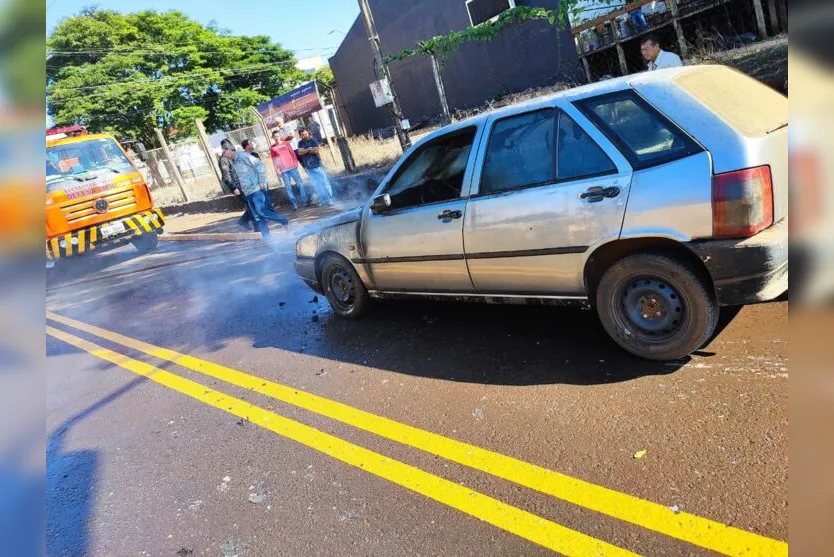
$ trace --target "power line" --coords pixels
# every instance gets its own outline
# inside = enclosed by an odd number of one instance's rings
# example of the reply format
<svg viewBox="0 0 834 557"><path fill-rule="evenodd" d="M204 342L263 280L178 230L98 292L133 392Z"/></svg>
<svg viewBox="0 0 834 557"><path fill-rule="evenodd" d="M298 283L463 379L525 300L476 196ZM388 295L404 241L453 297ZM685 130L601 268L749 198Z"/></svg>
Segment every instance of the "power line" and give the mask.
<svg viewBox="0 0 834 557"><path fill-rule="evenodd" d="M152 79L136 81L130 81L116 82L98 85L60 88L61 91L67 91L94 90L104 88L123 86L139 86L155 84L172 80L177 79L202 75L208 76L210 73L219 72L221 77L228 77L248 74L245 70L253 68L264 68L257 71L268 71L274 66L286 65L288 64L295 65L297 61L280 61L276 62L267 62L228 70L215 68L207 68L203 71L198 71L175 74L169 74L158 79ZM256 73L254 70L250 73Z"/></svg>
<svg viewBox="0 0 834 557"><path fill-rule="evenodd" d="M91 55L108 54L161 55L169 55L174 56L182 53L166 52L148 49L124 50L116 48L112 49L67 50L60 50L48 51L46 55L55 55L68 56L77 55L82 56ZM190 53L195 54L224 54L228 53L273 54L279 51L296 53L299 52L312 52L333 50L337 49L339 45L332 45L325 47L298 49L288 49L278 46L261 48L249 50L239 50L232 48L228 51L211 51L197 50ZM185 48L194 46L192 43L187 45L172 46L168 48Z"/></svg>

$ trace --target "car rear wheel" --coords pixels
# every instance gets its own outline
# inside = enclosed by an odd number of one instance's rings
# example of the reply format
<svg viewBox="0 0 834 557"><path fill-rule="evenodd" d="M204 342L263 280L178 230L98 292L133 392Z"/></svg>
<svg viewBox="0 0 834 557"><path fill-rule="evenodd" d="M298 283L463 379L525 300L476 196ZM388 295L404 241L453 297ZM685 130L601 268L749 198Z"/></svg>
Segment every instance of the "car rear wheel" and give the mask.
<svg viewBox="0 0 834 557"><path fill-rule="evenodd" d="M616 262L604 274L597 290L596 303L601 322L612 339L629 352L644 358L654 360L671 360L681 358L700 348L711 336L717 325L719 310L715 297L704 281L689 266L669 257L657 254L643 253L628 256Z"/></svg>
<svg viewBox="0 0 834 557"><path fill-rule="evenodd" d="M324 293L332 309L337 316L347 319L359 319L367 313L370 298L364 285L352 265L340 255L330 254L325 256L321 264L321 282Z"/></svg>
<svg viewBox="0 0 834 557"><path fill-rule="evenodd" d="M132 239L131 242L138 251L143 254L155 250L158 244L158 233L154 231L152 232L146 232Z"/></svg>

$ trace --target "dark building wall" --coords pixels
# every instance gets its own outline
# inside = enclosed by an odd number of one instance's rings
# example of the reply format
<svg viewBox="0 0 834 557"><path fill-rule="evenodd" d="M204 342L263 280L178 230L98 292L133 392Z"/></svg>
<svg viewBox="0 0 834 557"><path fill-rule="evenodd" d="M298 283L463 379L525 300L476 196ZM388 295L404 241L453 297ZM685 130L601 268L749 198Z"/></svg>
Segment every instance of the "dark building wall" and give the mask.
<svg viewBox="0 0 834 557"><path fill-rule="evenodd" d="M447 60L442 71L449 105L452 110L476 106L499 95L568 80L581 81L583 74L569 29L559 31L544 21L535 21L506 29L491 42L466 44ZM379 33L384 55L415 46L418 41L469 27L469 21L464 0L371 0L370 4ZM388 108L376 109L368 85L375 80L372 51L362 20L358 18L330 62L338 87L343 118L353 133L364 133L371 129L389 127L391 123ZM415 125L440 114L441 109L429 58L425 56L417 56L389 65L394 85L400 100L404 114ZM556 9L559 0L527 0L516 3Z"/></svg>

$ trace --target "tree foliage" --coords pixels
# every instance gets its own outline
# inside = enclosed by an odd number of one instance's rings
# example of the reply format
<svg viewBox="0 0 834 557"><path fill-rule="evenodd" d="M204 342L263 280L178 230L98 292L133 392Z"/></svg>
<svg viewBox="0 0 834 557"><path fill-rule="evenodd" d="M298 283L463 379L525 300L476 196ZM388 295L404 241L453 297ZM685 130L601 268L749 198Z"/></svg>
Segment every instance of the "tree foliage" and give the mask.
<svg viewBox="0 0 834 557"><path fill-rule="evenodd" d="M288 91L306 80L305 74L296 68L292 53L264 36L234 36L211 23L205 27L177 11L162 13L149 11L127 14L92 8L62 21L47 41L47 110L58 125L83 124L92 130L113 132L119 136L139 139L150 145L156 143L153 130L157 126L170 136L179 137L194 134L194 118L201 118L210 132L251 123L252 117L247 108Z"/></svg>
<svg viewBox="0 0 834 557"><path fill-rule="evenodd" d="M318 83L320 95L325 103L326 104L332 103L332 91L336 84L334 75L330 67L323 67L316 70L313 75L314 80Z"/></svg>

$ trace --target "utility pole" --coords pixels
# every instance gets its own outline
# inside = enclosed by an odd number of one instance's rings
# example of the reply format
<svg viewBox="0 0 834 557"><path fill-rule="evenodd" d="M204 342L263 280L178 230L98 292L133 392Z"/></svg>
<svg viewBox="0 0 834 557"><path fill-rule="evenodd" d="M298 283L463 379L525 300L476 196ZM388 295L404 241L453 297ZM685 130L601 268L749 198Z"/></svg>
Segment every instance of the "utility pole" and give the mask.
<svg viewBox="0 0 834 557"><path fill-rule="evenodd" d="M380 41L369 5L367 0L358 0L360 9L362 13L368 37L374 51L375 65L377 69L377 76L386 79L390 88L393 100L392 105L392 114L394 121L394 125L403 153L412 145L407 131L402 128L403 115L388 68L383 59L380 46Z"/></svg>
<svg viewBox="0 0 834 557"><path fill-rule="evenodd" d="M190 201L184 187L184 181L181 175L171 152L162 132L162 130L158 128L154 128L154 131L162 149L166 160L170 175L179 188L184 201L189 202Z"/></svg>
<svg viewBox="0 0 834 557"><path fill-rule="evenodd" d="M208 164L214 171L219 183L222 184L222 175L212 150L203 122L199 118L195 120L195 124L199 141L203 150L206 155Z"/></svg>
<svg viewBox="0 0 834 557"><path fill-rule="evenodd" d="M441 66L435 53L430 54L434 76L440 100L443 117L443 125L447 125L451 123L451 117L441 73Z"/></svg>

